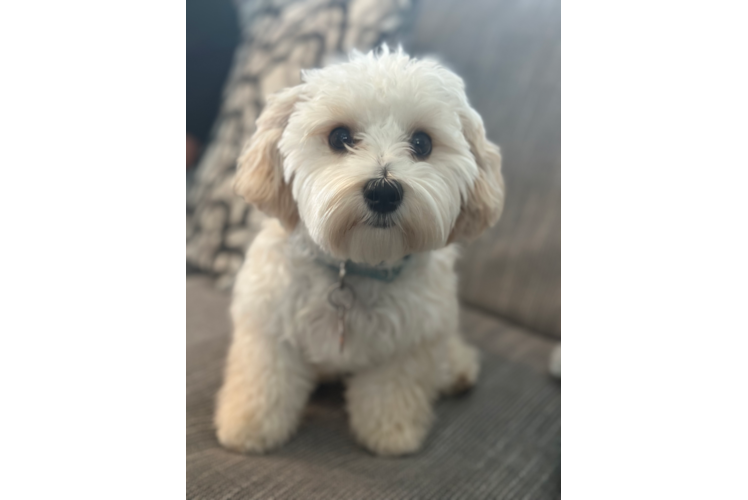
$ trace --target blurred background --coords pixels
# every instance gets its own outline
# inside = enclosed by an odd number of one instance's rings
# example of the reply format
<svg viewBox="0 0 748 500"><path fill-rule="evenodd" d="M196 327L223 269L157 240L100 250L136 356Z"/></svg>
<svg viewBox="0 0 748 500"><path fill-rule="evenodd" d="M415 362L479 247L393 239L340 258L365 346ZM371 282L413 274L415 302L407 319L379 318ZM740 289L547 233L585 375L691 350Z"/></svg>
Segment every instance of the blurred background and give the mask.
<svg viewBox="0 0 748 500"><path fill-rule="evenodd" d="M561 340L560 211L560 0L233 0L187 0L187 485L190 498L456 498L560 498L560 384L547 375L549 353ZM263 217L234 194L231 186L237 155L252 132L267 95L300 82L300 69L316 67L352 49L368 50L383 42L402 45L413 56L434 56L464 79L471 104L483 117L489 138L501 146L507 193L505 211L497 226L464 250L459 266L462 331L484 354L482 381L468 398L439 403L437 426L422 454L399 461L377 460L356 447L348 435L340 391L321 391L313 399L300 434L271 460L233 455L218 448L211 426L212 407L230 334L227 292Z"/></svg>

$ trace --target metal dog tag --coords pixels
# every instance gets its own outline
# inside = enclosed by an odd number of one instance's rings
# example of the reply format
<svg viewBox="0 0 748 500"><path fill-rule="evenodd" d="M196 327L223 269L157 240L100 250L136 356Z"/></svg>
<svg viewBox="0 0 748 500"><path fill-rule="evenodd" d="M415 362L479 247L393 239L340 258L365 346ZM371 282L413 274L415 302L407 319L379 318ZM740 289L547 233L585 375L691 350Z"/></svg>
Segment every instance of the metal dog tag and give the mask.
<svg viewBox="0 0 748 500"><path fill-rule="evenodd" d="M346 285L344 280L346 273L345 262L340 263L339 280L330 290L328 294L328 301L333 308L337 311L338 319L338 330L340 353L344 348L346 330L345 319L345 315L352 307L355 300L355 295L352 289Z"/></svg>
<svg viewBox="0 0 748 500"><path fill-rule="evenodd" d="M329 302L335 309L350 310L355 299L354 294L351 288L344 284L337 284L331 290L328 297Z"/></svg>

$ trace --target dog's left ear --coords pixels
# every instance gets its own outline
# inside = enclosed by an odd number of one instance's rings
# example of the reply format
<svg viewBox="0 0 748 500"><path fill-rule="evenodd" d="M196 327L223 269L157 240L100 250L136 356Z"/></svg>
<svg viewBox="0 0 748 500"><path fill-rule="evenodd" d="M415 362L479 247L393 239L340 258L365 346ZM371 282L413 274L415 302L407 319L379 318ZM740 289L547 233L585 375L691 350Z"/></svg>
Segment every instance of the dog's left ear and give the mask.
<svg viewBox="0 0 748 500"><path fill-rule="evenodd" d="M457 219L448 241L469 241L477 237L498 221L502 212L504 203L504 183L501 171L502 158L498 146L487 140L481 116L474 110L467 105L464 110L459 113L464 136L469 145L478 167L479 173L466 199L462 201L461 211Z"/></svg>
<svg viewBox="0 0 748 500"><path fill-rule="evenodd" d="M234 181L234 188L237 193L244 197L247 202L253 204L269 216L277 217L287 230L292 230L298 222L299 218L298 210L289 185L284 179L283 166L283 158L277 146L280 140L302 92L302 84L269 96L265 107L257 120L257 128L238 160L238 168Z"/></svg>

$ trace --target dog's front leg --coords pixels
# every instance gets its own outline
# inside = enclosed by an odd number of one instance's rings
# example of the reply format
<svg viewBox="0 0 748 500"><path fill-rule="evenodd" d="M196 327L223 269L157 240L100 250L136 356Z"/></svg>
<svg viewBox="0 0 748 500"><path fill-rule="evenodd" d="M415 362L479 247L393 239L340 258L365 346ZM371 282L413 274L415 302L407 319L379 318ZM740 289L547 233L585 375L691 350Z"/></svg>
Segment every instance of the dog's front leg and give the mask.
<svg viewBox="0 0 748 500"><path fill-rule="evenodd" d="M387 364L356 374L348 383L346 398L352 431L360 443L377 455L394 456L415 452L420 448L431 426L433 415L432 405L436 397L442 376L439 371L439 345L425 345L392 360Z"/></svg>
<svg viewBox="0 0 748 500"><path fill-rule="evenodd" d="M224 384L219 392L215 420L218 439L222 445L235 451L261 453L283 444L297 428L301 414L313 385L310 370L295 347L252 328L242 327L236 329L227 362Z"/></svg>

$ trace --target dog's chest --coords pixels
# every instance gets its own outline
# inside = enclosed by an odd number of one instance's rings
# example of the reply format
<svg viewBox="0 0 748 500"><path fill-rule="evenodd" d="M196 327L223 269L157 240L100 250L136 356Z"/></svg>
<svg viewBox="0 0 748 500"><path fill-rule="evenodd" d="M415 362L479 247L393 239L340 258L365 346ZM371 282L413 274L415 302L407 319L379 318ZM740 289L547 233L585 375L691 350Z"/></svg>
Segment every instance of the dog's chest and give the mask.
<svg viewBox="0 0 748 500"><path fill-rule="evenodd" d="M391 356L437 331L449 319L442 317L451 311L450 304L437 300L445 294L426 293L413 286L412 280L406 276L391 283L368 278L352 277L345 280L346 287L350 288L353 298L350 308L344 310L342 315L344 342L341 350L340 313L330 296L337 285L334 275L321 274L311 277L296 277L291 285L285 311L286 325L284 329L294 343L301 347L308 361L328 371L343 371L354 370L374 364Z"/></svg>

